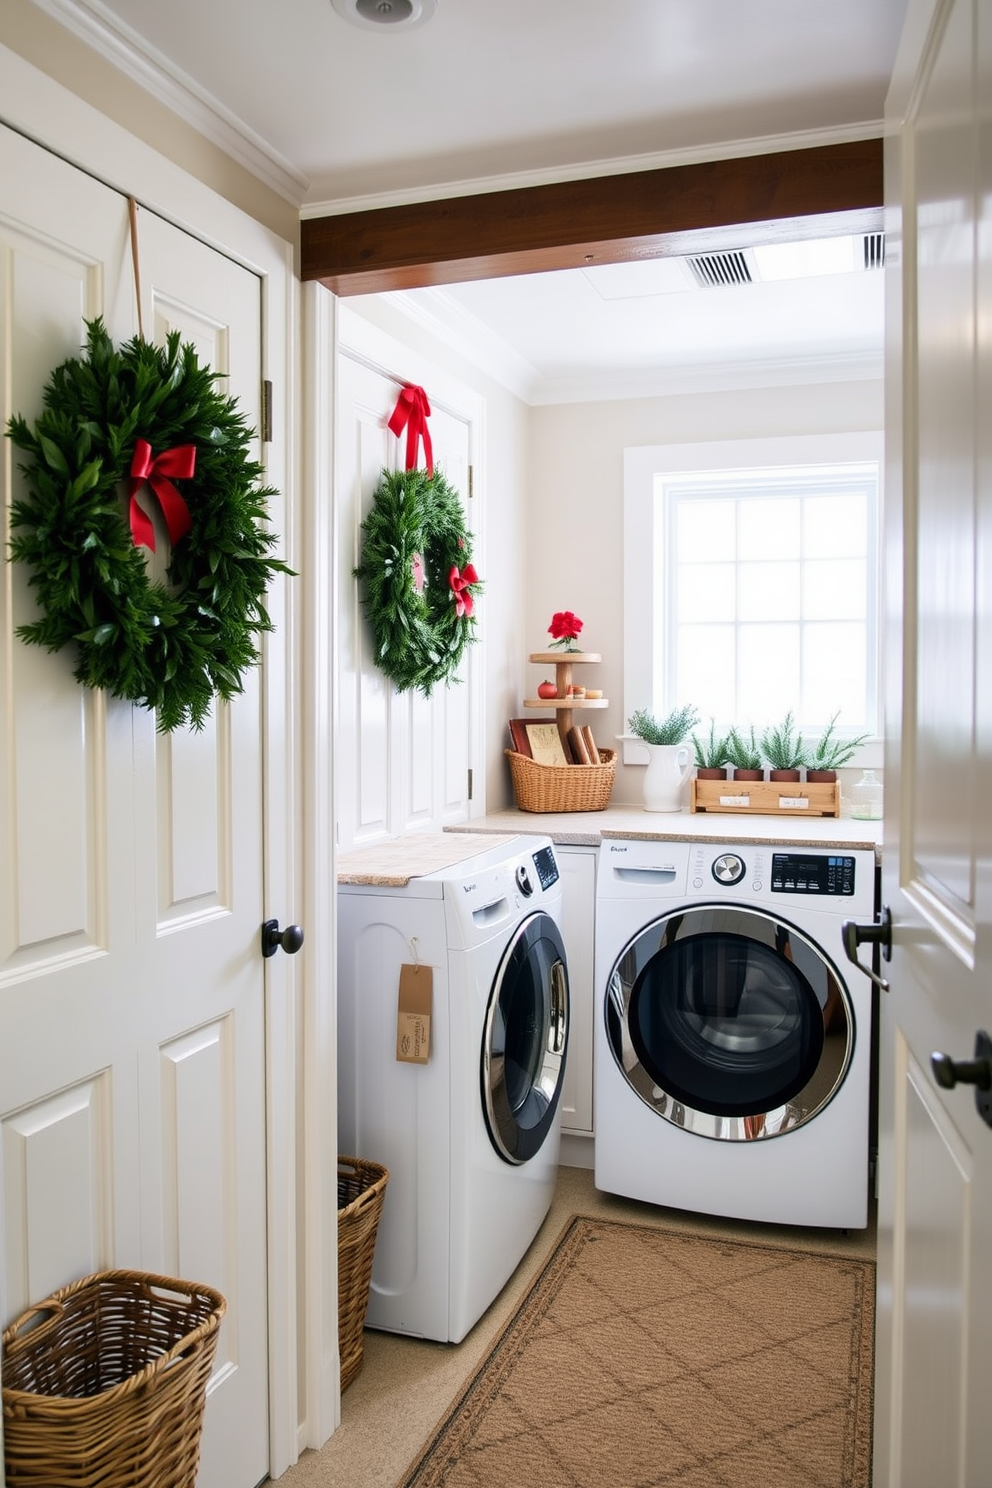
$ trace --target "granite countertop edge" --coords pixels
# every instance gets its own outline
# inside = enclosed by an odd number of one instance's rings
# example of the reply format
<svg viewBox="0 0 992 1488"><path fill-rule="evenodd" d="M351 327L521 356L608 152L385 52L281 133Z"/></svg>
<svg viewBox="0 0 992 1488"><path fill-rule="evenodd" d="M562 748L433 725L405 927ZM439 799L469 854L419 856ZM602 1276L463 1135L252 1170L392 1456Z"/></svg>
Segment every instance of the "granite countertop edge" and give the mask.
<svg viewBox="0 0 992 1488"><path fill-rule="evenodd" d="M645 814L636 807L608 809L600 813L532 813L509 809L465 822L445 825L445 832L514 833L549 837L555 845L598 847L604 839L663 841L691 841L753 845L780 843L796 847L826 848L836 846L851 850L873 850L880 861L882 843L881 822L867 822L845 818L816 818L818 831L807 830L813 823L800 822L794 817L781 818L771 814L745 818L728 813L707 819L702 813L678 813L649 824L638 821Z"/></svg>

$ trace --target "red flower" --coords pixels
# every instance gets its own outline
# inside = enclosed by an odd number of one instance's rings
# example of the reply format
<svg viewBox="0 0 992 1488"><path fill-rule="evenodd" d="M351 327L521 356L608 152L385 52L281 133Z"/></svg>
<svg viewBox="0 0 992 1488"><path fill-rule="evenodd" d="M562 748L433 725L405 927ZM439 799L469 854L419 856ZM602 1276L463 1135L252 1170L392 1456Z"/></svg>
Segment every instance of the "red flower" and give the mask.
<svg viewBox="0 0 992 1488"><path fill-rule="evenodd" d="M556 641L569 640L574 640L582 630L583 622L572 611L566 611L553 614L549 632Z"/></svg>

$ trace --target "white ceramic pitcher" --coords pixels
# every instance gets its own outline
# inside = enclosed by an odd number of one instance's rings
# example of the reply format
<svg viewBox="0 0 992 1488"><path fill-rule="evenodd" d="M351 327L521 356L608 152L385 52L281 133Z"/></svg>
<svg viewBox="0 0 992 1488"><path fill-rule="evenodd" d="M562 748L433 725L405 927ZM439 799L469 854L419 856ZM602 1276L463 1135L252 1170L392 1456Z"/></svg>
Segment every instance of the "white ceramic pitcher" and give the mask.
<svg viewBox="0 0 992 1488"><path fill-rule="evenodd" d="M681 812L683 788L692 767L692 752L687 745L657 745L645 744L649 758L643 781L644 810L652 812Z"/></svg>

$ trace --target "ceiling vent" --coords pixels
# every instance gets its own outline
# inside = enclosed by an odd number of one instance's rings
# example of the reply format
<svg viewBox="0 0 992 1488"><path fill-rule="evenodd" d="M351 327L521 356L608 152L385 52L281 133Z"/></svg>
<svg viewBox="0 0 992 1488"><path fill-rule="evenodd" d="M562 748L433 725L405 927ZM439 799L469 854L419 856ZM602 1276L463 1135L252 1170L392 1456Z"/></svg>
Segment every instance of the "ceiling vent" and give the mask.
<svg viewBox="0 0 992 1488"><path fill-rule="evenodd" d="M737 286L753 283L753 277L744 252L735 250L730 252L688 256L685 261L697 285L702 288Z"/></svg>
<svg viewBox="0 0 992 1488"><path fill-rule="evenodd" d="M865 270L883 268L885 259L884 236L882 232L865 235L863 239L863 266Z"/></svg>

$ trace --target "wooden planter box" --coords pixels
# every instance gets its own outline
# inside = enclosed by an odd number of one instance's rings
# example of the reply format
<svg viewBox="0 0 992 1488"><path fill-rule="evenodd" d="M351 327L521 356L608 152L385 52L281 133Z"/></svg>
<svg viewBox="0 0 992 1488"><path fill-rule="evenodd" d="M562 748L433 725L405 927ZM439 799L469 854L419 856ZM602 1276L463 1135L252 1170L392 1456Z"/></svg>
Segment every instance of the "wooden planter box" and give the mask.
<svg viewBox="0 0 992 1488"><path fill-rule="evenodd" d="M700 780L694 777L691 783L691 811L714 813L840 817L841 805L839 783L821 784L805 782L781 782L733 780Z"/></svg>

